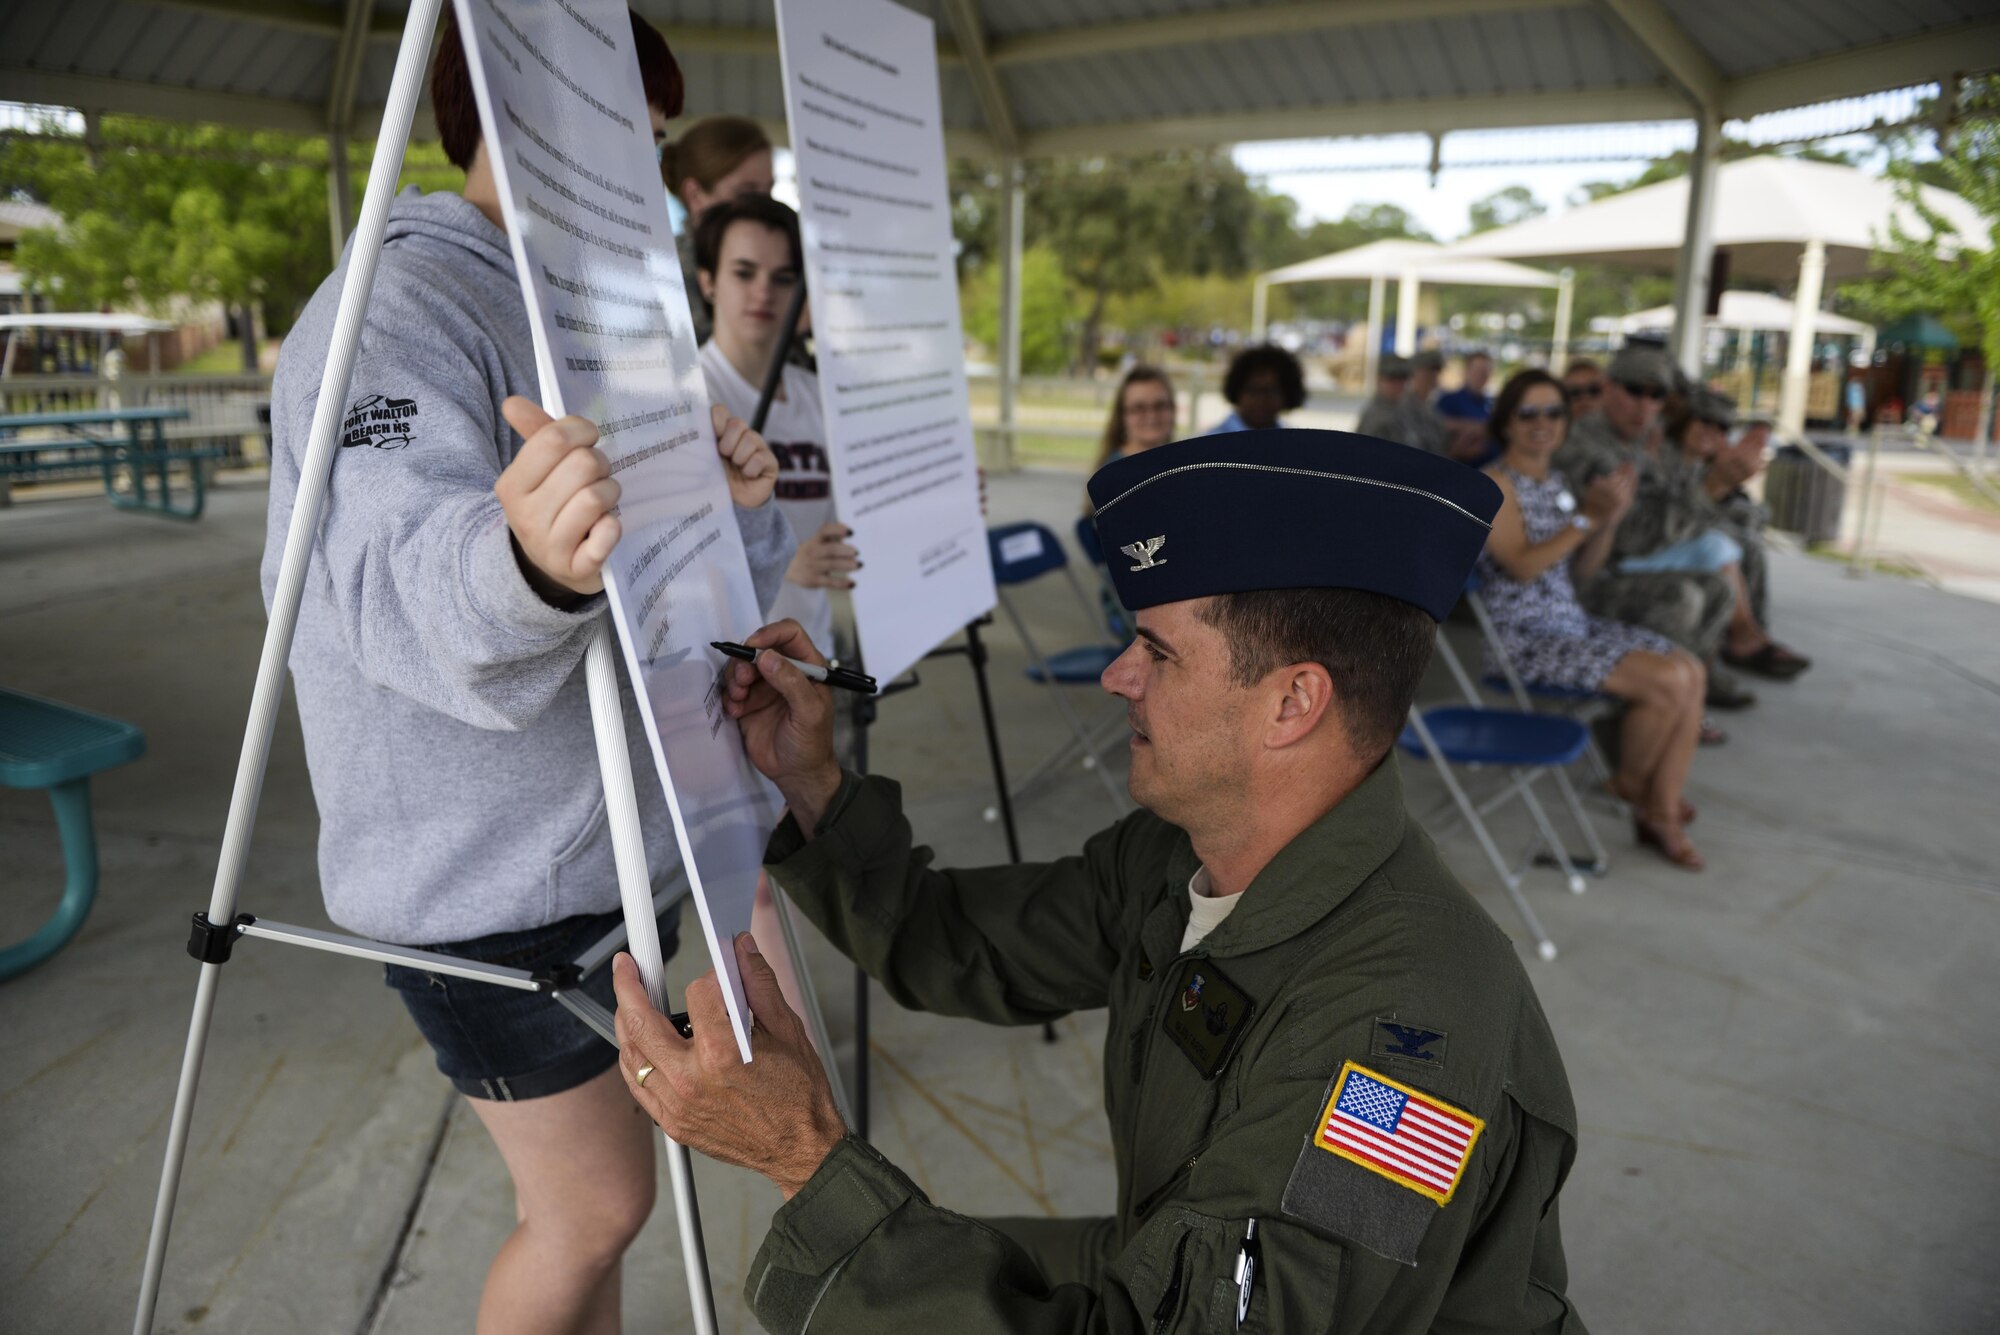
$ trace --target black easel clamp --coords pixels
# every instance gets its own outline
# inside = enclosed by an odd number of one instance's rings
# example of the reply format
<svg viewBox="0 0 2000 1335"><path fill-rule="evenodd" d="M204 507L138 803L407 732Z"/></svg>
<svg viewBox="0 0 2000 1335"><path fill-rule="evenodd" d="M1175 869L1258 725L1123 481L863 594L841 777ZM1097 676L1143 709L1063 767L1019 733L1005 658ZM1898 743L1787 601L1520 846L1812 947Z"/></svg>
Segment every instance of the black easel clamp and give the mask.
<svg viewBox="0 0 2000 1335"><path fill-rule="evenodd" d="M240 912L229 924L219 927L210 921L205 910L192 914L192 930L187 945L187 953L198 962L220 964L230 960L234 943L244 929L256 922L254 915Z"/></svg>
<svg viewBox="0 0 2000 1335"><path fill-rule="evenodd" d="M582 982L582 972L575 963L564 963L532 974L538 991L547 993L576 988Z"/></svg>

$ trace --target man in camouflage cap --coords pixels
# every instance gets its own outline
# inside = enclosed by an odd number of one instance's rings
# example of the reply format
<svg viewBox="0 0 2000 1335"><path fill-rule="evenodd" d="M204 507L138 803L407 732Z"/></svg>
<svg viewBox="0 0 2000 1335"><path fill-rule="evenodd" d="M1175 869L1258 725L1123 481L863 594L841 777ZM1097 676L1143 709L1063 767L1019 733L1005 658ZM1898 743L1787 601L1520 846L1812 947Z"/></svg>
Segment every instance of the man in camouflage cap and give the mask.
<svg viewBox="0 0 2000 1335"><path fill-rule="evenodd" d="M754 1018L753 1063L741 1063L713 977L688 988L694 1038L684 1040L652 1008L628 960L615 962L622 1067L636 1099L677 1141L765 1174L785 1194L745 1284L755 1317L775 1335L1183 1333L1243 1330L1389 1335L1472 1330L1582 1334L1566 1290L1558 1195L1575 1154L1576 1116L1554 1040L1511 943L1455 879L1407 812L1393 751L1444 615L1457 601L1501 499L1492 479L1444 459L1360 435L1299 429L1208 435L1111 462L1090 480L1090 497L1120 603L1136 611L1137 639L1103 675L1130 715L1132 813L1059 862L942 870L915 840L895 782L841 773L832 754L828 695L775 653L729 671L726 702L750 756L790 804L765 856L771 880L903 1005L1009 1025L1035 1025L1081 1009L1109 1010L1103 1074L1117 1193L1102 1217L970 1219L939 1206L915 1180L842 1126L812 1044L746 935L737 952ZM822 662L795 622L754 634L751 645Z"/></svg>
<svg viewBox="0 0 2000 1335"><path fill-rule="evenodd" d="M1579 492L1596 478L1631 462L1639 472L1639 493L1620 526L1613 559L1577 592L1589 612L1655 630L1712 664L1722 646L1737 598L1728 578L1714 570L1622 571L1619 559L1657 550L1663 533L1678 530L1688 519L1678 502L1686 496L1684 481L1662 465L1658 446L1663 408L1676 382L1675 368L1663 352L1643 345L1627 345L1615 355L1605 377L1601 411L1575 421L1552 463ZM1709 703L1723 706L1752 702L1725 673L1719 683L1711 672Z"/></svg>
<svg viewBox="0 0 2000 1335"><path fill-rule="evenodd" d="M1392 353L1381 357L1374 393L1361 412L1356 429L1361 434L1392 440L1400 440L1400 417L1411 374L1409 358Z"/></svg>
<svg viewBox="0 0 2000 1335"><path fill-rule="evenodd" d="M1425 350L1414 355L1410 360L1412 375L1400 406L1398 433L1387 437L1429 453L1448 457L1450 441L1447 427L1436 411L1433 399L1443 367L1443 356L1435 350Z"/></svg>

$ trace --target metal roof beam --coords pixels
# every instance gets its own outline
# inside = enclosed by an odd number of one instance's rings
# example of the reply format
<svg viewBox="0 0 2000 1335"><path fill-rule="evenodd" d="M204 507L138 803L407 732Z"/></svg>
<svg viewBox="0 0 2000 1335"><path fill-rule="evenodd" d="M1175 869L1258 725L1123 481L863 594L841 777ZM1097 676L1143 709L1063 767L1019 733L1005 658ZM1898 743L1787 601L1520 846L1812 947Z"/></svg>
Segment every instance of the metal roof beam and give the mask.
<svg viewBox="0 0 2000 1335"><path fill-rule="evenodd" d="M1722 109L1727 117L1738 118L1835 99L1947 79L1961 73L2000 68L2000 20L1988 19L1941 29L1922 35L1873 44L1862 48L1743 76L1725 85Z"/></svg>
<svg viewBox="0 0 2000 1335"><path fill-rule="evenodd" d="M150 0L156 7L200 14L209 17L248 23L267 28L278 28L336 40L341 36L345 19L339 9L292 0ZM375 41L398 41L404 24L401 15L379 15L370 20L369 39Z"/></svg>
<svg viewBox="0 0 2000 1335"><path fill-rule="evenodd" d="M990 43L990 58L999 66L1119 53L1164 46L1199 45L1273 35L1287 35L1371 24L1459 18L1493 13L1497 7L1509 13L1584 5L1591 0L1510 0L1499 6L1488 0L1285 0L1281 3L1223 6L1199 13L1062 28L996 39Z"/></svg>
<svg viewBox="0 0 2000 1335"><path fill-rule="evenodd" d="M1612 12L1685 93L1699 111L1718 112L1722 105L1724 81L1721 71L1660 0L1603 0L1604 6Z"/></svg>
<svg viewBox="0 0 2000 1335"><path fill-rule="evenodd" d="M1271 112L1231 113L1060 128L1024 134L1020 152L1027 157L1109 155L1265 140L1573 124L1659 120L1685 117L1687 104L1679 94L1663 87L1612 91L1435 99L1298 108Z"/></svg>
<svg viewBox="0 0 2000 1335"><path fill-rule="evenodd" d="M328 129L344 134L349 127L368 45L369 29L373 19L375 0L346 0L343 23L336 50L334 69L330 82L326 119Z"/></svg>
<svg viewBox="0 0 2000 1335"><path fill-rule="evenodd" d="M1008 97L989 55L985 30L972 0L942 0L942 8L956 38L989 132L1001 153L1012 156L1017 150L1019 138Z"/></svg>
<svg viewBox="0 0 2000 1335"><path fill-rule="evenodd" d="M0 79L10 99L40 104L94 109L161 120L202 122L315 136L325 134L324 109L320 104L225 92L197 90L136 80L74 74L15 66L0 66Z"/></svg>

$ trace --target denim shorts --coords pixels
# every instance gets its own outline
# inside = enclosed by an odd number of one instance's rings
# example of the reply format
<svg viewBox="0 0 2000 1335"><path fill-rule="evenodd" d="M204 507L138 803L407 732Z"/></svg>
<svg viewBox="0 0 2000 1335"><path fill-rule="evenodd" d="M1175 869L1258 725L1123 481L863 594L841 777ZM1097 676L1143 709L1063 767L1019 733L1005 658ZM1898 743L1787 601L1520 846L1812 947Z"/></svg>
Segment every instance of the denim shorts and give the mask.
<svg viewBox="0 0 2000 1335"><path fill-rule="evenodd" d="M1644 556L1625 558L1618 563L1620 573L1714 573L1729 565L1739 563L1743 555L1741 546L1733 539L1717 529L1708 529L1694 537Z"/></svg>
<svg viewBox="0 0 2000 1335"><path fill-rule="evenodd" d="M577 1087L613 1066L618 1052L550 996L398 965L386 965L385 983L396 990L433 1052L440 1072L465 1096L510 1102L543 1097ZM621 913L573 916L542 927L423 947L427 950L533 972L570 962L623 921ZM578 988L608 1010L616 1011L608 960ZM678 903L663 915L660 931L663 955L671 956L677 947Z"/></svg>

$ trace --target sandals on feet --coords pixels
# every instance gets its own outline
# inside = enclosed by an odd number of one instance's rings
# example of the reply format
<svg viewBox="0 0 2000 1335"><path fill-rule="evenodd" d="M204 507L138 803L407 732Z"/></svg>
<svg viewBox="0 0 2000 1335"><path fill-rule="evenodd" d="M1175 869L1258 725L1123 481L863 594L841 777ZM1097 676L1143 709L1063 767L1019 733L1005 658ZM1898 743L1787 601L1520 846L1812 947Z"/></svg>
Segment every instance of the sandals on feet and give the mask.
<svg viewBox="0 0 2000 1335"><path fill-rule="evenodd" d="M1722 661L1730 666L1778 681L1789 681L1811 667L1811 661L1774 641L1768 641L1754 653L1743 655L1733 654L1725 648L1720 655Z"/></svg>
<svg viewBox="0 0 2000 1335"><path fill-rule="evenodd" d="M1654 848L1670 863L1684 870L1698 872L1705 869L1705 862L1680 828L1663 826L1642 815L1634 815L1635 839L1641 846Z"/></svg>

